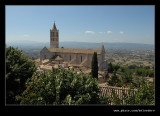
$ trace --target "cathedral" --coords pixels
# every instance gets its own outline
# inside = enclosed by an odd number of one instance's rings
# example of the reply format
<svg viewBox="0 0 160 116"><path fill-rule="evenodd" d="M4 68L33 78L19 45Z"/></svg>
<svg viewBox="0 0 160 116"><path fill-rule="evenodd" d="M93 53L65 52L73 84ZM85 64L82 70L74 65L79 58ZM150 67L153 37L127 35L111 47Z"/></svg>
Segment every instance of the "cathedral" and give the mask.
<svg viewBox="0 0 160 116"><path fill-rule="evenodd" d="M91 68L91 64L92 58L94 52L97 52L98 66L98 70L101 71L102 71L107 68L107 62L105 60L105 50L103 44L100 49L81 49L69 48L65 48L63 47L59 48L59 31L56 27L55 22L52 29L50 29L50 48L48 48L44 47L40 52L40 65L43 65L43 63L42 61L46 59L49 59L53 61L55 60L56 62L58 59L60 65L61 64L65 64L73 66L81 66Z"/></svg>

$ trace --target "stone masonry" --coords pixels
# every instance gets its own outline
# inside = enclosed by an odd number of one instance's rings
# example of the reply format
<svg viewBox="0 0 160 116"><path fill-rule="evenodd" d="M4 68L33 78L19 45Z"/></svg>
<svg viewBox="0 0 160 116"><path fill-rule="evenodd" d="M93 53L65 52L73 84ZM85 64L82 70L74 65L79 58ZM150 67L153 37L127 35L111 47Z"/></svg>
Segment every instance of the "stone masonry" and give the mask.
<svg viewBox="0 0 160 116"><path fill-rule="evenodd" d="M40 65L42 65L42 60L47 59L52 59L52 60L56 59L57 56L59 56L61 63L66 62L69 64L79 66L84 66L90 68L91 68L91 66L92 56L94 52L97 52L98 63L99 71L104 71L102 70L107 69L107 63L104 59L105 55L105 50L103 44L100 49L82 49L66 48L59 48L59 29L58 31L54 22L53 28L50 31L50 48L48 48L44 47L40 52Z"/></svg>

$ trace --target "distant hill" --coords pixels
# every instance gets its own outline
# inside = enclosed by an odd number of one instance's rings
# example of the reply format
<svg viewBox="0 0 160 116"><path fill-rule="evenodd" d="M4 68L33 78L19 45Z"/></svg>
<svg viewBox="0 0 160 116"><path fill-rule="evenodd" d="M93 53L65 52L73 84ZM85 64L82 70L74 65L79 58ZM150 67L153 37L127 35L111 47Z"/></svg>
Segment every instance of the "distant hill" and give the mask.
<svg viewBox="0 0 160 116"><path fill-rule="evenodd" d="M60 42L60 46L62 46L68 48L73 47L71 48L76 48L91 49L100 49L101 45L103 44L106 50L107 49L154 49L154 45L152 44L145 44L129 43L107 43L105 42L101 43L97 43L81 42Z"/></svg>
<svg viewBox="0 0 160 116"><path fill-rule="evenodd" d="M130 43L108 43L104 42L102 43L98 43L82 42L60 42L60 43L59 47L70 48L75 48L90 49L100 49L102 44L104 45L105 49L154 49L154 45L152 44L146 44ZM25 48L26 49L41 49L45 46L49 48L50 45L49 42L44 42L46 43L41 42L29 41L19 41L17 42L6 42L7 46L12 46L17 47L21 49Z"/></svg>
<svg viewBox="0 0 160 116"><path fill-rule="evenodd" d="M12 42L7 42L6 45L8 46L12 46L17 47L23 50L23 49L27 50L28 48L28 50L33 49L39 49L39 50L43 48L44 46L49 47L49 42L44 42L30 41L16 41Z"/></svg>

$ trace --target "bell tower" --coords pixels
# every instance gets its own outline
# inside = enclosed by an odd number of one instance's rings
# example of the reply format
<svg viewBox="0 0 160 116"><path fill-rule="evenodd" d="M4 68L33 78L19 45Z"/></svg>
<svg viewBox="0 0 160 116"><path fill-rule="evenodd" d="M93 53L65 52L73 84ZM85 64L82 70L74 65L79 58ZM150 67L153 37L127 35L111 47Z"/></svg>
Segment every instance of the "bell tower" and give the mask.
<svg viewBox="0 0 160 116"><path fill-rule="evenodd" d="M55 23L55 21L52 29L50 29L50 48L59 48L59 30L57 30Z"/></svg>

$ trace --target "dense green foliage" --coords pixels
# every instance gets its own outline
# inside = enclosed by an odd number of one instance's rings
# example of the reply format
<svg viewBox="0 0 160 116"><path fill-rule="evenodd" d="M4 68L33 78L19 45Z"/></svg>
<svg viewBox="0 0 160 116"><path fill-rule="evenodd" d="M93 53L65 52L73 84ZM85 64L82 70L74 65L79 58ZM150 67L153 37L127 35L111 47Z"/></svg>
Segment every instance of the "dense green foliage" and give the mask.
<svg viewBox="0 0 160 116"><path fill-rule="evenodd" d="M147 66L141 67L143 66L131 65L127 67L127 66L114 65L116 64L109 63L108 66L108 72L112 74L111 79L108 81L109 85L114 86L124 86L132 84L136 87L140 85L139 84L138 80L143 77L154 77L154 70ZM117 74L118 72L118 76Z"/></svg>
<svg viewBox="0 0 160 116"><path fill-rule="evenodd" d="M154 104L154 87L153 83L147 81L142 77L154 77L154 70L149 67L145 67L133 65L129 66L123 66L117 65L110 63L108 65L108 72L111 73L111 78L108 82L109 85L114 86L122 87L123 86L130 87L128 95L123 92L123 98L119 98L117 94L112 90L113 95L112 97L108 96L101 98L99 96L100 91L98 87L98 66L97 53L94 53L92 60L92 64L91 75L82 73L82 72L78 73L72 69L68 68L67 70L60 68L56 69L52 68L52 70L47 72L35 72L37 69L34 62L33 62L28 58L24 55L22 51L18 50L18 48L8 47L6 50L6 99L7 97L6 103L9 104L60 104L64 105L91 104L110 104L108 103L117 104ZM133 89L137 90L134 96L132 93Z"/></svg>
<svg viewBox="0 0 160 116"><path fill-rule="evenodd" d="M113 95L114 96L109 98L113 104L128 104L132 105L133 104L148 105L153 105L154 103L154 88L153 84L148 82L148 81L143 78L142 79L140 82L140 86L136 88L131 85L128 93L125 93L123 90L123 97L121 98L119 98L117 94L116 95L115 91L112 91ZM135 88L135 93L133 93L133 91Z"/></svg>
<svg viewBox="0 0 160 116"><path fill-rule="evenodd" d="M117 72L117 70L121 67L118 65L112 65L114 71Z"/></svg>
<svg viewBox="0 0 160 116"><path fill-rule="evenodd" d="M91 68L91 73L92 77L99 79L98 78L98 66L97 53L95 51L92 57Z"/></svg>
<svg viewBox="0 0 160 116"><path fill-rule="evenodd" d="M98 92L99 94L98 82L96 78L92 78L92 76L87 74L82 73L82 72L78 74L72 69L67 70L60 68L56 69L52 68L52 70L48 72L43 72L39 74L38 73L34 73L33 77L26 82L27 89L23 92L21 96L18 97L18 101L19 100L21 104L69 104L67 105L74 104L95 104L99 103L99 99Z"/></svg>
<svg viewBox="0 0 160 116"><path fill-rule="evenodd" d="M6 48L6 99L7 97L6 102L8 104L14 104L19 102L15 101L16 96L22 93L25 89L25 82L28 78L32 77L33 72L37 71L36 70L36 67L34 62L33 62L28 58L24 55L22 51L18 50L18 48L17 48L10 47Z"/></svg>
<svg viewBox="0 0 160 116"><path fill-rule="evenodd" d="M114 72L111 78L108 82L109 85L112 86L119 86L119 83L120 81L118 77L115 72Z"/></svg>
<svg viewBox="0 0 160 116"><path fill-rule="evenodd" d="M113 73L114 71L117 72L117 70L121 67L119 65L115 65L110 62L108 65L108 71L109 73Z"/></svg>
<svg viewBox="0 0 160 116"><path fill-rule="evenodd" d="M120 71L123 73L128 72L128 67L126 66L120 66Z"/></svg>
<svg viewBox="0 0 160 116"><path fill-rule="evenodd" d="M115 71L116 72L123 73L127 72L131 72L138 76L142 76L145 77L149 76L150 77L154 77L154 69L152 69L148 66L138 66L134 64L135 65L126 66L114 65L116 64L109 63L108 66L108 71L109 73L113 73Z"/></svg>
<svg viewBox="0 0 160 116"><path fill-rule="evenodd" d="M136 65L135 64L128 66L129 69L133 69L140 68Z"/></svg>
<svg viewBox="0 0 160 116"><path fill-rule="evenodd" d="M154 77L154 70L147 66L142 67L144 66L131 65L127 67L128 66L120 66L109 63L108 68L108 72L112 74L110 80L108 80L108 84L111 86L124 87L128 87L130 88L128 93L125 93L123 90L123 97L121 98L117 95L115 91L111 91L113 96L106 97L101 100L105 103L108 103L117 104L144 104L142 105L149 104L154 104L154 83L149 81L144 78L147 77ZM133 89L135 89L136 90L135 94L133 94Z"/></svg>
<svg viewBox="0 0 160 116"><path fill-rule="evenodd" d="M108 72L111 73L114 71L113 67L111 62L109 63L108 64Z"/></svg>
<svg viewBox="0 0 160 116"><path fill-rule="evenodd" d="M132 74L129 72L125 72L124 74L123 72L122 79L122 80L124 84L131 83L133 82L132 78Z"/></svg>
<svg viewBox="0 0 160 116"><path fill-rule="evenodd" d="M153 77L154 75L154 71L149 69L142 68L140 69L135 69L135 71L136 75L145 77L150 76L148 77Z"/></svg>

